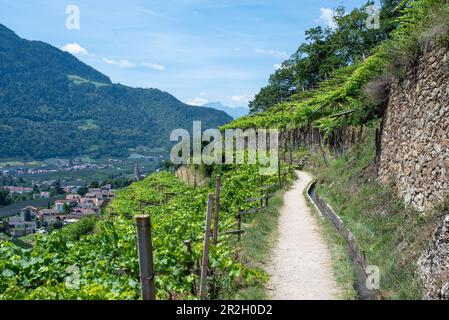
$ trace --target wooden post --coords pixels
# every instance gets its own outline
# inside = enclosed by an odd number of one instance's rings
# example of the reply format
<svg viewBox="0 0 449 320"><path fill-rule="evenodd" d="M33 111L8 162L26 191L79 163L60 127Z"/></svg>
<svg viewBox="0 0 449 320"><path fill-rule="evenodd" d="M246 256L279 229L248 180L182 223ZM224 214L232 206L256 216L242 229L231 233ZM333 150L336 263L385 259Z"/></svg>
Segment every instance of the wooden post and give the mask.
<svg viewBox="0 0 449 320"><path fill-rule="evenodd" d="M193 256L192 245L191 240L188 240L184 241L184 244L186 247L190 256Z"/></svg>
<svg viewBox="0 0 449 320"><path fill-rule="evenodd" d="M243 230L242 229L242 218L241 214L238 214L238 231L239 231ZM239 232L238 235L238 240L240 243L241 237L241 233Z"/></svg>
<svg viewBox="0 0 449 320"><path fill-rule="evenodd" d="M209 248L211 233L211 223L212 213L213 201L214 195L209 193L208 202L207 212L206 219L206 227L204 241L203 257L202 262L201 270L200 291L200 300L205 300L206 298L207 277L208 273L209 253Z"/></svg>
<svg viewBox="0 0 449 320"><path fill-rule="evenodd" d="M140 215L135 217L136 221L137 231L137 238L139 258L140 276L142 299L145 300L156 300L156 295L154 281L153 260L153 256L151 234L151 224L149 215Z"/></svg>
<svg viewBox="0 0 449 320"><path fill-rule="evenodd" d="M216 175L215 201L214 220L213 240L213 244L217 246L218 240L218 235L219 219L220 201L221 181L221 177Z"/></svg>
<svg viewBox="0 0 449 320"><path fill-rule="evenodd" d="M184 241L184 245L185 245L189 254L189 261L187 265L187 271L190 273L194 273L195 261L191 260L190 260L193 256L192 244L191 240L188 240ZM196 295L197 293L196 283L194 280L192 283L192 294ZM197 262L198 268L199 270L199 265Z"/></svg>
<svg viewBox="0 0 449 320"><path fill-rule="evenodd" d="M263 185L263 177L264 176L260 175L260 196L263 197L264 194ZM263 198L262 199L261 197L260 204L261 209L263 206Z"/></svg>

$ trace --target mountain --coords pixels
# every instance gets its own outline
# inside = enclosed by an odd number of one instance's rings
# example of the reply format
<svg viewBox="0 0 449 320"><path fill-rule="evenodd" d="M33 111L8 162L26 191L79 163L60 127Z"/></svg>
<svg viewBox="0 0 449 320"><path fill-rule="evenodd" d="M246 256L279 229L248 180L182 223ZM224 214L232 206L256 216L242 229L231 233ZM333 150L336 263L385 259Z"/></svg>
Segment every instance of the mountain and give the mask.
<svg viewBox="0 0 449 320"><path fill-rule="evenodd" d="M227 123L232 120L226 113L212 109L186 105L168 93L155 89L147 89L133 88L118 84L113 84L109 78L71 55L43 42L26 40L19 37L12 31L0 24L0 157L5 158L10 157L39 159L60 156L90 155L96 157L104 155L119 156L127 156L128 149L139 146L168 148L173 144L169 140L170 132L177 128L192 130L192 121L202 121L203 128L214 128Z"/></svg>
<svg viewBox="0 0 449 320"><path fill-rule="evenodd" d="M211 108L225 112L233 118L236 119L249 114L249 109L244 107L233 107L225 106L220 102L212 102L210 103L204 104L203 107Z"/></svg>

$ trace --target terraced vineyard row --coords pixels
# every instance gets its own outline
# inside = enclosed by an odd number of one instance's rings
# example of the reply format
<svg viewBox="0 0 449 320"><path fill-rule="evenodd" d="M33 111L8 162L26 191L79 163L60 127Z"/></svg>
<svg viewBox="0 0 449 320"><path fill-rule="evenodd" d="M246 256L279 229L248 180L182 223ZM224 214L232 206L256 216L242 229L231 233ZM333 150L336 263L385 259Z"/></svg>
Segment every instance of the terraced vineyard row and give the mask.
<svg viewBox="0 0 449 320"><path fill-rule="evenodd" d="M208 194L213 192L213 187L192 188L182 183L169 173L160 173L152 175L122 191L105 211L101 219L92 226L80 224L71 226L47 236L38 236L36 246L29 250L20 249L7 242L0 242L0 271L0 299L140 299L139 270L134 216L143 213L149 214L152 220L157 299L196 299L198 294L199 264L202 254L206 210ZM267 279L262 271L249 268L239 261L236 246L235 236L221 233L218 244L210 249L209 268L214 270L214 282L209 291L208 297L219 298L227 297L239 287ZM220 231L236 230L238 211L249 209L255 204L245 202L247 198L260 196L260 178L257 166L233 166L222 172L221 205L219 227ZM275 184L277 176L265 178L266 184ZM191 249L185 245L185 241L191 241Z"/></svg>

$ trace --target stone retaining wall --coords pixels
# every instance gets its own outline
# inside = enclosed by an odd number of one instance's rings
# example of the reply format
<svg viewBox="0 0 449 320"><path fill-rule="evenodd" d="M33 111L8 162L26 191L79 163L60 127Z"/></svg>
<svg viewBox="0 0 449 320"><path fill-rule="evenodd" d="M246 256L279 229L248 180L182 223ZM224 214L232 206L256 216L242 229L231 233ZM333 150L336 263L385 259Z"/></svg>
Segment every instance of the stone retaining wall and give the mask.
<svg viewBox="0 0 449 320"><path fill-rule="evenodd" d="M422 56L418 59L415 71L410 69L403 80L394 80L392 84L388 106L384 117L379 168L379 180L384 183L393 182L400 196L404 198L405 202L419 209L429 208L449 197L449 53L447 49L432 46L422 51Z"/></svg>

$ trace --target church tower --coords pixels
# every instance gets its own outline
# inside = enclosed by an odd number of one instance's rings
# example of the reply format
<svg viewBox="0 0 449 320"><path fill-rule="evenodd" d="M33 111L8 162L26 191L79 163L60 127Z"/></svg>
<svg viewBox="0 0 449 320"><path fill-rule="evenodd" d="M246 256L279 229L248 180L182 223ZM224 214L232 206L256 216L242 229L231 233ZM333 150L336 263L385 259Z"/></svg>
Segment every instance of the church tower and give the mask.
<svg viewBox="0 0 449 320"><path fill-rule="evenodd" d="M139 166L136 162L136 165L134 171L134 175L133 179L136 181L140 181L141 179L141 175Z"/></svg>

